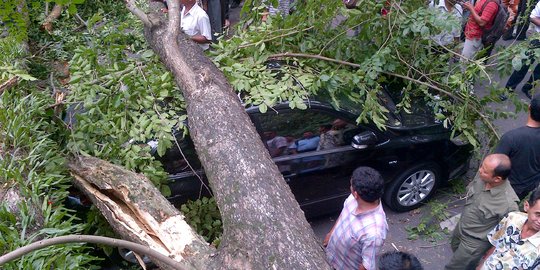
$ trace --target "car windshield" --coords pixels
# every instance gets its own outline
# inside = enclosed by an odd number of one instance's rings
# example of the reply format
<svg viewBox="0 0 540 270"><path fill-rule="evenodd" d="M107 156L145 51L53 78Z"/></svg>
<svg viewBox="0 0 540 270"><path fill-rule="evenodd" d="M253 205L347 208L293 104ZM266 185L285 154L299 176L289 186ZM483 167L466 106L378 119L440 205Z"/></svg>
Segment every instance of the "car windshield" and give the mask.
<svg viewBox="0 0 540 270"><path fill-rule="evenodd" d="M389 112L385 114L387 118L386 121L386 126L396 128L403 127L412 128L429 125L437 123L431 108L428 103L419 97L412 97L410 102L411 104L410 110L398 109L396 105L403 97L401 91L387 91L386 86L384 90L379 91L380 104L386 107ZM359 116L362 111L362 106L358 102L346 97L338 97L339 100L336 101L329 97L323 96L317 96L316 100L330 104L335 108L353 114L351 115Z"/></svg>

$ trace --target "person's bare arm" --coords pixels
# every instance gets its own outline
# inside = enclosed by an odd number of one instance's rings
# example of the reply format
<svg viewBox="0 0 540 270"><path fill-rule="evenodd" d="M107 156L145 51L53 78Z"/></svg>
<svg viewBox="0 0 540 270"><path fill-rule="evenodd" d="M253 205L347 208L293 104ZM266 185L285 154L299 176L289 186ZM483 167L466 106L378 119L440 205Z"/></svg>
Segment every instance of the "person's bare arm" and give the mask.
<svg viewBox="0 0 540 270"><path fill-rule="evenodd" d="M530 18L530 20L534 25L539 26L540 26L540 18L538 17L534 17Z"/></svg>
<svg viewBox="0 0 540 270"><path fill-rule="evenodd" d="M328 244L330 238L337 224L340 219L341 215L341 212L340 215L329 232L326 235L324 239L322 245L323 243L323 247L326 247Z"/></svg>
<svg viewBox="0 0 540 270"><path fill-rule="evenodd" d="M483 20L480 16L475 10L473 4L469 2L466 2L462 5L470 11L470 15L473 19L480 27L484 27L487 23L487 22Z"/></svg>
<svg viewBox="0 0 540 270"><path fill-rule="evenodd" d="M206 39L206 37L202 35L195 35L191 37L192 40L200 44L210 43L210 41Z"/></svg>
<svg viewBox="0 0 540 270"><path fill-rule="evenodd" d="M360 264L359 269L360 270L368 270L362 265L364 264Z"/></svg>

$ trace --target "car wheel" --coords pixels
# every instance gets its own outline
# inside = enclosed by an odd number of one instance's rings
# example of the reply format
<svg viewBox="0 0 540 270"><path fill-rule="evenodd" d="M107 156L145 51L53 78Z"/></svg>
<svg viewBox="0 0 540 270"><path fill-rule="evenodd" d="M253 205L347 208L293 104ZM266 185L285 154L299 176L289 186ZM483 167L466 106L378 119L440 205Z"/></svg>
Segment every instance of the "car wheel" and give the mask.
<svg viewBox="0 0 540 270"><path fill-rule="evenodd" d="M393 210L397 212L405 212L419 207L427 201L431 197L441 181L441 175L439 167L435 164L429 163L421 164L406 170L401 174L391 183L386 188L384 196L385 203Z"/></svg>

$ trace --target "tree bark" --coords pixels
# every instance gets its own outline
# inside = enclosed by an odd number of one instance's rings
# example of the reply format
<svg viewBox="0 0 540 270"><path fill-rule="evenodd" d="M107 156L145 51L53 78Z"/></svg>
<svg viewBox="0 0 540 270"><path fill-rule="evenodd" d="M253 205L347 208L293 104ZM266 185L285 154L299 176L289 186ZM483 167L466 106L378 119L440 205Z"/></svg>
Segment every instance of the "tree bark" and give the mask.
<svg viewBox="0 0 540 270"><path fill-rule="evenodd" d="M169 9L167 22L157 21L158 16L145 16L128 4L128 8L145 23L145 37L152 48L159 56L164 64L172 73L186 100L190 134L213 191L223 219L224 231L220 248L216 258L223 269L328 269L323 249L319 244L289 188L267 151L238 98L222 73L204 54L200 47L182 33L178 33L180 23L179 14L180 10L178 1L167 1Z"/></svg>
<svg viewBox="0 0 540 270"><path fill-rule="evenodd" d="M44 29L50 34L52 33L53 27L53 22L57 20L60 16L62 12L63 8L63 6L59 4L55 4L52 10L49 14L46 14L46 17L43 23L42 24L43 29Z"/></svg>
<svg viewBox="0 0 540 270"><path fill-rule="evenodd" d="M74 178L74 184L87 195L103 214L113 229L123 238L146 246L185 264L185 269L203 269L212 264L210 257L215 250L211 247L186 223L182 214L168 202L145 176L128 171L120 167L96 158L79 156L71 160L68 166ZM165 265L159 265L163 268L170 269Z"/></svg>

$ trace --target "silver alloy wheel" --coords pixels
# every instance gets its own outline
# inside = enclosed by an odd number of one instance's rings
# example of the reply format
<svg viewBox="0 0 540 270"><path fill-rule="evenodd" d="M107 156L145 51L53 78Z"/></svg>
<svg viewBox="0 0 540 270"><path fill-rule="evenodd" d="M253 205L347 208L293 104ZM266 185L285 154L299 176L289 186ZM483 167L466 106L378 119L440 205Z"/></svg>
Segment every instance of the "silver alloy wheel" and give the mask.
<svg viewBox="0 0 540 270"><path fill-rule="evenodd" d="M420 170L410 175L401 185L397 193L397 199L400 205L405 206L412 206L417 204L423 201L432 191L435 185L436 181L436 176L434 172L430 170Z"/></svg>

